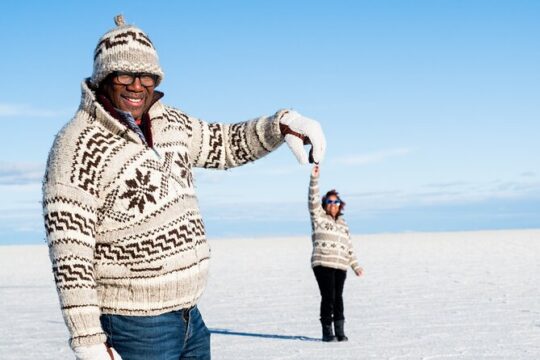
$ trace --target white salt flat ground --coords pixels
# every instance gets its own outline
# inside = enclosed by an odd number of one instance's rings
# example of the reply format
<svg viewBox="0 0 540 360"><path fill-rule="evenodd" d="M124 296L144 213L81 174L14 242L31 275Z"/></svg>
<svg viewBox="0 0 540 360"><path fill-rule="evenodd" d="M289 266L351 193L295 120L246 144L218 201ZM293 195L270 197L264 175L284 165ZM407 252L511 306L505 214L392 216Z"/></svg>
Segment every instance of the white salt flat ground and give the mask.
<svg viewBox="0 0 540 360"><path fill-rule="evenodd" d="M211 276L200 306L208 326L212 331L212 359L431 359L540 359L540 230L516 231L371 235L354 237L354 243L360 261L366 272L364 278L356 278L350 270L345 288L346 329L350 339L348 343L329 344L318 341L320 334L318 319L319 295L309 264L311 245L308 237L287 238L211 240L212 249ZM0 246L0 320L0 359L73 359L66 343L67 335L59 309L45 246Z"/></svg>

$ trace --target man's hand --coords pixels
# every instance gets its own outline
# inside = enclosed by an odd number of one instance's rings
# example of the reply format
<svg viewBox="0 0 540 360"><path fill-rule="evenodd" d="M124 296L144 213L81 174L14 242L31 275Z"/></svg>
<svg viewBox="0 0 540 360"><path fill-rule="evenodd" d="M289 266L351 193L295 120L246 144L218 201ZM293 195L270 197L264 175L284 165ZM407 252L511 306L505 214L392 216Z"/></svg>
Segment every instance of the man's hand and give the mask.
<svg viewBox="0 0 540 360"><path fill-rule="evenodd" d="M293 153L301 164L308 164L308 156L303 147L303 145L311 144L312 146L309 156L309 162L319 164L323 159L326 147L326 141L320 125L317 121L311 119L303 116L293 110L288 110L283 112L279 121L282 134L285 136L285 140Z"/></svg>
<svg viewBox="0 0 540 360"><path fill-rule="evenodd" d="M96 345L78 346L73 349L77 360L122 360L119 354L111 347L109 347L105 344L94 344Z"/></svg>

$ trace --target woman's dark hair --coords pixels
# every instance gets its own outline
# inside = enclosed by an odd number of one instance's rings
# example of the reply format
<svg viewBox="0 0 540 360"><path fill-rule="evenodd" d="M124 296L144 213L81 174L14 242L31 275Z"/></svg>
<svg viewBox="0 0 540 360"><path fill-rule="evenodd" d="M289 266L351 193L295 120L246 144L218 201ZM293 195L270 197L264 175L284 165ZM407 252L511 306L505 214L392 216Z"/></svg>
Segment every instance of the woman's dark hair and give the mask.
<svg viewBox="0 0 540 360"><path fill-rule="evenodd" d="M335 196L340 202L339 210L337 216L339 216L343 215L343 211L346 204L340 197L338 192L334 189L333 189L329 191L322 197L322 206L325 211L327 206L326 201L330 196Z"/></svg>

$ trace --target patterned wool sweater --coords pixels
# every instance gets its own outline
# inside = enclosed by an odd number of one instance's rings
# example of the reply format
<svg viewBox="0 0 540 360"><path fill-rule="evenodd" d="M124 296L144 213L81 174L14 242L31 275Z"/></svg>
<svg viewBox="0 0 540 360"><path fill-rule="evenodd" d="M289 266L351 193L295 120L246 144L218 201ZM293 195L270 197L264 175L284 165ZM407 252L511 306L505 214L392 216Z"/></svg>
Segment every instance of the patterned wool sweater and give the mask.
<svg viewBox="0 0 540 360"><path fill-rule="evenodd" d="M319 188L319 178L312 175L310 181L308 203L311 218L313 250L311 260L312 267L321 266L343 270L347 270L349 266L355 271L360 268L353 247L348 227L344 219L340 216L336 219L326 213L321 204Z"/></svg>
<svg viewBox="0 0 540 360"><path fill-rule="evenodd" d="M194 189L192 167L227 169L260 158L284 142L279 129L279 114L235 124L206 123L158 101L149 109L153 138L153 149L144 144L139 136L110 115L96 100L94 92L83 81L81 104L75 116L58 134L51 149L43 184L43 210L52 266L64 318L70 332L72 347L104 342L106 338L100 324L100 314L153 315L194 306L205 288L210 252Z"/></svg>

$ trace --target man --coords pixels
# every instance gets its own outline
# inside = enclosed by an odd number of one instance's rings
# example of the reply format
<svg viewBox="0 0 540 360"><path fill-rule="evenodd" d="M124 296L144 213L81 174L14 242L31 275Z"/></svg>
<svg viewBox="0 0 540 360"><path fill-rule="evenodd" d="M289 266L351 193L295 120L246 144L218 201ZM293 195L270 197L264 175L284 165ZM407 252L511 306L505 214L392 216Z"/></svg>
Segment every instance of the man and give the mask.
<svg viewBox="0 0 540 360"><path fill-rule="evenodd" d="M116 27L101 38L95 50L93 75L82 83L82 100L76 115L58 134L50 152L43 187L44 218L53 270L63 315L71 337L69 342L79 360L210 358L210 336L196 305L205 287L208 272L209 250L193 184L191 167L226 169L258 159L278 147L285 139L301 163L308 163L303 143L312 143L312 161L319 162L324 155L325 141L318 123L290 110L279 110L275 115L237 124L206 123L162 103L163 94L155 89L164 77L154 46L146 34L137 27L124 24L123 17L116 17Z"/></svg>

